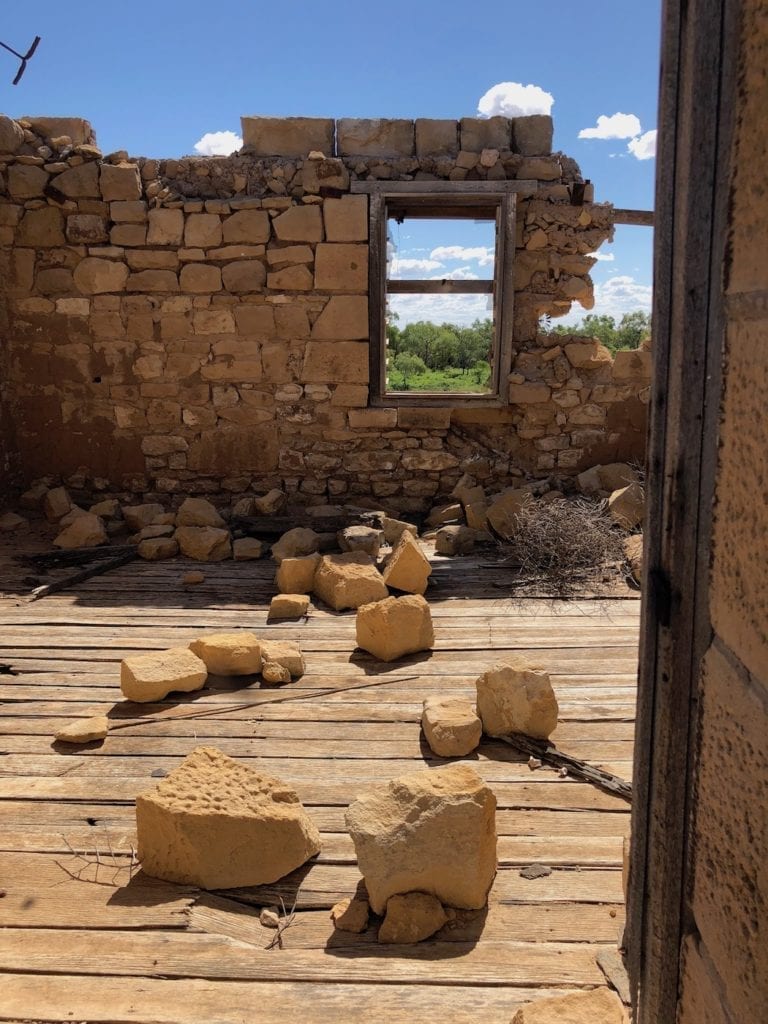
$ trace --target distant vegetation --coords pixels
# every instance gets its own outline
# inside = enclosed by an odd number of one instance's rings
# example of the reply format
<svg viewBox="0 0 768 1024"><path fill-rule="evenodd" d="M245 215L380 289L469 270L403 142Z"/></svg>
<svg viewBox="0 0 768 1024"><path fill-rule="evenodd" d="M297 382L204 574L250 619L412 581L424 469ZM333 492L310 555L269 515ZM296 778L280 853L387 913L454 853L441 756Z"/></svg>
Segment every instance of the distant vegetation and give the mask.
<svg viewBox="0 0 768 1024"><path fill-rule="evenodd" d="M387 326L388 348L388 390L467 392L483 393L489 390L494 329L492 319L478 320L466 327L448 323L436 324L430 321L411 323L402 328L391 322Z"/></svg>
<svg viewBox="0 0 768 1024"><path fill-rule="evenodd" d="M651 336L651 319L650 314L637 310L623 315L618 324L613 316L588 314L578 324L570 325L559 324L553 325L546 319L542 324L541 329L544 334L587 336L596 338L612 352L622 349L637 349L644 340Z"/></svg>

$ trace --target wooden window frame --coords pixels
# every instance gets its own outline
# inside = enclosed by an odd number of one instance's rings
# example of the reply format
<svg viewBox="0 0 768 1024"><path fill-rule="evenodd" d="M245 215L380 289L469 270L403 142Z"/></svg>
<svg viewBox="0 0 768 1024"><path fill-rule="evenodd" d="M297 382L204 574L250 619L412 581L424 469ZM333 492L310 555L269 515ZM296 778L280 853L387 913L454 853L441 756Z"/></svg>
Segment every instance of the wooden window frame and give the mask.
<svg viewBox="0 0 768 1024"><path fill-rule="evenodd" d="M354 182L351 190L369 196L369 286L370 406L385 407L480 407L503 408L509 405L506 381L511 369L513 346L514 283L513 279L517 194L536 192L537 182L525 181L482 182ZM496 257L492 287L495 326L492 392L484 394L437 392L414 395L401 392L386 392L386 344L385 321L387 281L387 223L391 209L407 214L409 210L422 217L467 217L479 211L497 211ZM419 293L451 294L486 292L486 282L458 282L422 281L407 283L403 291L415 284Z"/></svg>

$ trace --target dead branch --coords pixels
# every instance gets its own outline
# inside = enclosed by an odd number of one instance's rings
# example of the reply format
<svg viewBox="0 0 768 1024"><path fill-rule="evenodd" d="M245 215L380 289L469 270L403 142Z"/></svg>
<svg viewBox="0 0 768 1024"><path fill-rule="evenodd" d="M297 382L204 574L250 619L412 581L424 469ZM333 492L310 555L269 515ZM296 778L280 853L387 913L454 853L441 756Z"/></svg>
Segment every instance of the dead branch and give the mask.
<svg viewBox="0 0 768 1024"><path fill-rule="evenodd" d="M137 549L132 549L118 556L101 561L97 564L65 578L36 588L30 594L27 600L31 603L51 594L60 592L96 576L101 575L130 562L139 557Z"/></svg>
<svg viewBox="0 0 768 1024"><path fill-rule="evenodd" d="M283 915L278 924L276 932L274 936L265 948L268 950L276 947L282 949L284 948L282 936L284 932L294 924L296 912L296 907L298 902L300 889L297 890L290 913L286 912L286 908L283 898L279 897Z"/></svg>
<svg viewBox="0 0 768 1024"><path fill-rule="evenodd" d="M560 751L547 740L540 740L521 734L498 735L494 738L503 741L521 752L537 758L544 763L561 770L574 777L597 786L630 802L632 797L632 784L621 778Z"/></svg>

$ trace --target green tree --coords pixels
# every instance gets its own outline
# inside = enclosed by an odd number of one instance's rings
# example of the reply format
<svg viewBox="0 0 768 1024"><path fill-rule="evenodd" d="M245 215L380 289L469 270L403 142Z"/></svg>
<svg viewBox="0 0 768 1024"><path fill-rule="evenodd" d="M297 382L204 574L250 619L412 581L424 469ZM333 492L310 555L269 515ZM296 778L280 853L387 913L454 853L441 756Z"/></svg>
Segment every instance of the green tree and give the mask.
<svg viewBox="0 0 768 1024"><path fill-rule="evenodd" d="M409 387L409 378L426 372L427 368L423 360L411 353L407 352L401 352L394 358L394 368L400 375L402 379L402 383L398 385L406 391Z"/></svg>

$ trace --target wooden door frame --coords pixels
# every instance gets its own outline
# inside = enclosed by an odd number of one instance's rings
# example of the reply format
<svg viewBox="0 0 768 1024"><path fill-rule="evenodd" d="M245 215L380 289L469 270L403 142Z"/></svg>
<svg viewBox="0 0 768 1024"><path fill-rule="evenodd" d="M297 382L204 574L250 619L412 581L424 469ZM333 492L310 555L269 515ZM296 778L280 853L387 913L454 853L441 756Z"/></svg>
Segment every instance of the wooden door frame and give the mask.
<svg viewBox="0 0 768 1024"><path fill-rule="evenodd" d="M644 583L626 945L636 1024L675 1024L679 985L681 940L688 926L689 844L693 769L697 740L699 668L711 636L708 587L725 319L724 290L728 264L728 214L737 76L740 0L665 0L663 11L655 216L653 341L655 366L649 440Z"/></svg>

